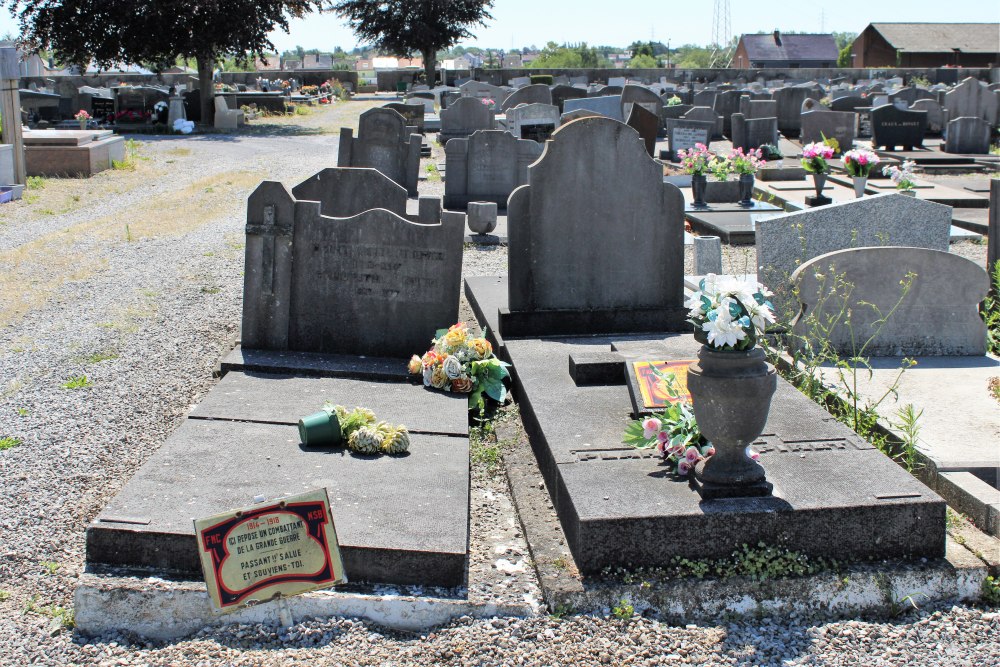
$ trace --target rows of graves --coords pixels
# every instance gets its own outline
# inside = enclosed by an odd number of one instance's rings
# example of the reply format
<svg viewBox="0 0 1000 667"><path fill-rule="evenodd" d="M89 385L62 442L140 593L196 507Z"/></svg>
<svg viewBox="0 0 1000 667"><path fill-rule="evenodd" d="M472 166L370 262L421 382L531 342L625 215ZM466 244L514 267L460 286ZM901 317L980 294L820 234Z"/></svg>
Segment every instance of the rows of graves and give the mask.
<svg viewBox="0 0 1000 667"><path fill-rule="evenodd" d="M512 384L534 454L577 567L586 575L611 567L666 565L673 559L726 556L741 544L771 543L809 555L846 560L941 559L945 554L945 504L941 497L781 379L762 435L753 439L772 491L755 497L713 498L666 469L658 455L621 444L626 422L650 412L632 384L639 364L692 362L699 355L684 302L698 281L684 272L685 221L691 212L688 189L668 181L655 149L665 138L668 153L724 135L751 149L814 133L855 141L867 113L875 143L910 151L920 148L906 115L929 113L898 106L918 89L873 82L863 94L892 98L869 109L823 110L816 103L828 89L816 84L689 90L682 87L525 85L513 91L472 82L362 114L358 132L341 132L338 163L293 186L264 181L248 199L241 345L222 361L223 379L86 530L89 567L152 568L195 579L199 569L191 518L315 488L328 489L348 580L448 587L458 591L467 581L469 550L469 419L465 394L441 392L409 380L407 358L423 353L432 335L458 320L467 206L486 201L506 211L508 274L466 279L463 292L496 353L511 364ZM899 283L899 271L920 266L905 329L924 333L909 339L896 327L883 333L885 354L963 356L996 365L985 353L985 332L976 311L988 281L984 270L948 252L952 215L947 205L886 193L796 212L758 202L751 209L769 213L754 224L759 279L774 291L777 312L800 311L792 285L813 304L819 287L802 283L812 271L840 270L862 286ZM406 456L375 456L301 443L295 423L326 401L361 406L409 429L411 443ZM969 117L996 126L996 92L968 80L943 94L945 127ZM416 213L407 213L407 202L418 197L423 134L438 122L447 163L445 198L419 197ZM857 295L887 308L893 294L862 288ZM860 88L834 84L835 102ZM949 283L945 308L936 292Z"/></svg>

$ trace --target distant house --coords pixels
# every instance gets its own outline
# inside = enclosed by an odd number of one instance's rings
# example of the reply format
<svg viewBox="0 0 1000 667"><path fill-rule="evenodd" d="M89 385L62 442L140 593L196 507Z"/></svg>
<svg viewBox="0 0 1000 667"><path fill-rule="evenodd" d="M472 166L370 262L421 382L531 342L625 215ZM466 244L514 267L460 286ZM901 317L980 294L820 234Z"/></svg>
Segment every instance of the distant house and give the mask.
<svg viewBox="0 0 1000 667"><path fill-rule="evenodd" d="M397 68L410 68L423 69L423 58L397 58Z"/></svg>
<svg viewBox="0 0 1000 667"><path fill-rule="evenodd" d="M372 59L360 58L354 62L354 69L357 71L370 71L374 70L374 65Z"/></svg>
<svg viewBox="0 0 1000 667"><path fill-rule="evenodd" d="M333 57L329 54L305 54L303 61L302 69L333 69Z"/></svg>
<svg viewBox="0 0 1000 667"><path fill-rule="evenodd" d="M265 58L257 57L254 62L255 71L276 71L280 69L281 61L277 55L269 54Z"/></svg>
<svg viewBox="0 0 1000 667"><path fill-rule="evenodd" d="M740 69L755 68L827 68L836 66L839 53L834 37L830 34L783 34L776 30L769 34L745 34L741 36L733 57L732 67Z"/></svg>
<svg viewBox="0 0 1000 667"><path fill-rule="evenodd" d="M302 60L297 58L281 58L281 69L286 71L293 70L297 70L302 68Z"/></svg>
<svg viewBox="0 0 1000 667"><path fill-rule="evenodd" d="M1000 23L873 23L868 25L854 41L851 48L851 66L858 68L885 67L944 67L948 66L987 67L1000 65Z"/></svg>

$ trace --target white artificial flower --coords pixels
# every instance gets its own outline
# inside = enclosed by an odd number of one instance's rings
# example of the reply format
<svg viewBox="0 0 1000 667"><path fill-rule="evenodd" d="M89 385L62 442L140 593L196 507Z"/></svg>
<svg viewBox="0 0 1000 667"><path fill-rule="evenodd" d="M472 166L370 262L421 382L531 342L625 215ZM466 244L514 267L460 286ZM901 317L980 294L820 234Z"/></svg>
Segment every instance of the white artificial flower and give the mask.
<svg viewBox="0 0 1000 667"><path fill-rule="evenodd" d="M761 331L765 330L768 322L774 322L775 318L773 313L770 308L765 305L756 304L756 301L751 301L746 307L751 321L756 328Z"/></svg>
<svg viewBox="0 0 1000 667"><path fill-rule="evenodd" d="M733 321L727 309L720 311L716 319L707 321L702 325L702 329L706 332L709 343L717 347L734 346L741 340L746 339L746 333L738 322Z"/></svg>
<svg viewBox="0 0 1000 667"><path fill-rule="evenodd" d="M463 373L463 365L460 359L454 355L449 355L444 360L442 364L442 368L449 379L453 380L459 378Z"/></svg>

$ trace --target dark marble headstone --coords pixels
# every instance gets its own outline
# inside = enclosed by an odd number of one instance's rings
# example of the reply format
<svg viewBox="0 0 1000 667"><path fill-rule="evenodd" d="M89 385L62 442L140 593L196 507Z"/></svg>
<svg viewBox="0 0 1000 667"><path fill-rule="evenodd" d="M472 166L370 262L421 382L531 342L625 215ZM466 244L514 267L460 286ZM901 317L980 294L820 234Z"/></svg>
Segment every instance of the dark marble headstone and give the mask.
<svg viewBox="0 0 1000 667"><path fill-rule="evenodd" d="M656 140L659 128L659 116L649 111L644 107L637 103L631 105L631 111L627 120L628 125L638 131L643 140L650 157L654 155Z"/></svg>
<svg viewBox="0 0 1000 667"><path fill-rule="evenodd" d="M556 85L551 90L551 103L559 108L560 113L564 113L564 102L568 99L578 99L587 97L586 90L567 85Z"/></svg>
<svg viewBox="0 0 1000 667"><path fill-rule="evenodd" d="M874 148L883 147L891 150L898 146L902 146L904 150L911 150L915 147L922 147L927 124L927 112L921 111L902 110L891 104L886 104L871 110L872 142Z"/></svg>
<svg viewBox="0 0 1000 667"><path fill-rule="evenodd" d="M682 118L675 120L669 120L667 125L668 141L671 160L677 160L677 152L681 150L689 150L694 148L697 143L708 145L717 124L713 121L689 120Z"/></svg>
<svg viewBox="0 0 1000 667"><path fill-rule="evenodd" d="M732 127L731 135L734 149L739 147L745 151L756 149L763 145L778 145L778 118L764 118L746 119L740 112L732 115L731 123Z"/></svg>
<svg viewBox="0 0 1000 667"><path fill-rule="evenodd" d="M991 131L990 124L981 118L971 117L960 117L948 122L946 128L946 141L944 150L949 153L972 154L988 154L990 147L990 139Z"/></svg>

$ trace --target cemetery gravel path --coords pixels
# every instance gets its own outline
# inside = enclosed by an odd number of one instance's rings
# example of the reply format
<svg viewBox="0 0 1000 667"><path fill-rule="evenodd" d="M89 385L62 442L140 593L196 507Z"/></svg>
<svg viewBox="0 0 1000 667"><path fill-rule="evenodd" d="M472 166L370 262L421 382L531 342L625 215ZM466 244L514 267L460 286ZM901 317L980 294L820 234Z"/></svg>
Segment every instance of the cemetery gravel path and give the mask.
<svg viewBox="0 0 1000 667"><path fill-rule="evenodd" d="M811 665L1000 665L1000 618L995 610L962 606L916 612L890 622L813 623L800 619L677 627L642 618L623 620L589 616L473 620L465 617L426 635L400 635L352 619L300 623L285 632L253 625L207 630L184 641L148 643L125 635L89 638L63 628L60 622L71 611L73 587L83 565L83 529L213 385L212 368L237 336L241 301L244 199L262 178L277 178L291 184L335 162L336 133L284 133L143 140L135 171L110 171L88 181L49 180L32 201L0 207L0 444L0 571L0 665L588 665L592 664ZM505 271L505 249L466 249L466 275ZM353 104L302 119L302 127L320 130L368 107Z"/></svg>

